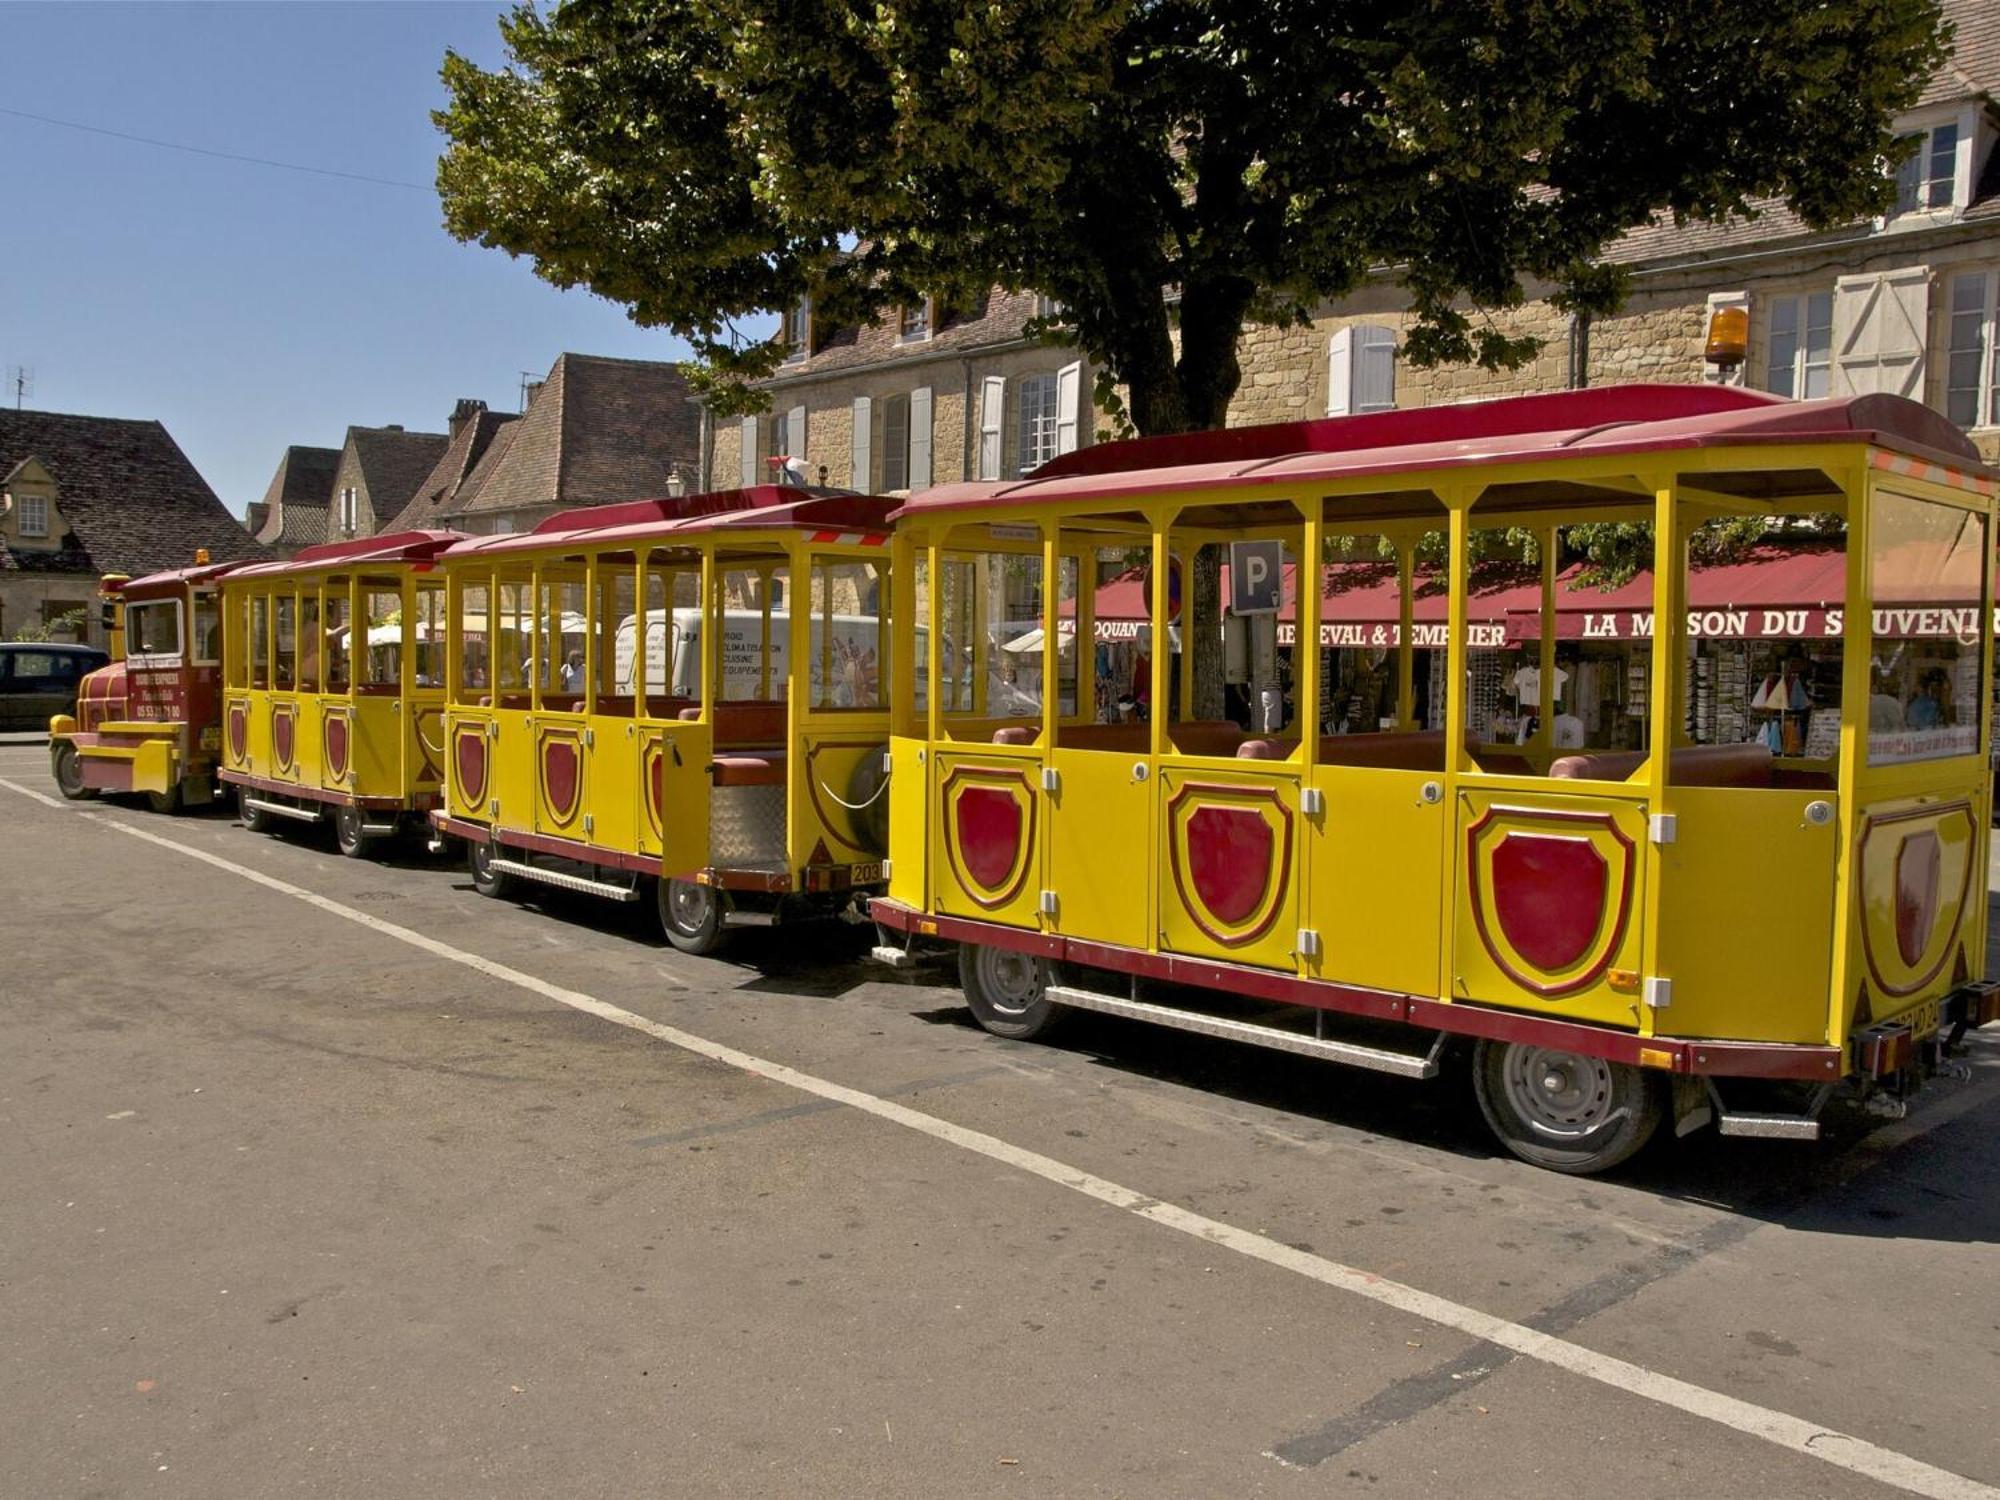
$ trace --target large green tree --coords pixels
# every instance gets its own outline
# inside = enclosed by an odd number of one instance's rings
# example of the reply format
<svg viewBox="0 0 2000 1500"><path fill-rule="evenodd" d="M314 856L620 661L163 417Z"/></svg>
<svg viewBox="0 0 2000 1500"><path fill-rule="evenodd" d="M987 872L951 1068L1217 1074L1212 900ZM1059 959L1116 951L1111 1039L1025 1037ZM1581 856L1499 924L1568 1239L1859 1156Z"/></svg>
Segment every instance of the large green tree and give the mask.
<svg viewBox="0 0 2000 1500"><path fill-rule="evenodd" d="M690 341L718 409L743 409L784 351L775 340L737 336L742 321L812 296L819 323L857 321L920 295L968 299L996 283L1058 298L1066 327L1145 435L1220 425L1241 378L1237 346L1248 322L1297 320L1376 273L1394 276L1414 308L1401 359L1513 366L1535 351L1489 318L1547 287L1559 305L1590 315L1615 309L1624 287L1601 247L1656 214L1719 219L1776 197L1818 226L1880 212L1892 198L1890 121L1944 55L1937 0L947 0L571 0L547 12L525 5L502 21L512 65L491 72L448 54L439 185L450 231L533 259L538 274L559 286L584 286ZM1204 567L1192 586L1196 622L1212 616L1214 579Z"/></svg>

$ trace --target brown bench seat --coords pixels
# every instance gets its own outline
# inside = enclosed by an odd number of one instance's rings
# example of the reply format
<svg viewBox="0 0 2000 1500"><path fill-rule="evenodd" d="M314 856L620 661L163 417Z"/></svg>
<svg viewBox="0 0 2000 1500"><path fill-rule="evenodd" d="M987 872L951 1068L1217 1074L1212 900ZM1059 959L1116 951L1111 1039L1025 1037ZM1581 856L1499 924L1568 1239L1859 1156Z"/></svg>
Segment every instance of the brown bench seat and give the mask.
<svg viewBox="0 0 2000 1500"><path fill-rule="evenodd" d="M1753 742L1743 744L1681 747L1670 752L1669 779L1672 784L1695 787L1771 788L1774 784L1772 752L1765 745ZM1626 751L1568 755L1555 760L1550 769L1551 778L1620 781L1628 779L1647 760L1646 752Z"/></svg>

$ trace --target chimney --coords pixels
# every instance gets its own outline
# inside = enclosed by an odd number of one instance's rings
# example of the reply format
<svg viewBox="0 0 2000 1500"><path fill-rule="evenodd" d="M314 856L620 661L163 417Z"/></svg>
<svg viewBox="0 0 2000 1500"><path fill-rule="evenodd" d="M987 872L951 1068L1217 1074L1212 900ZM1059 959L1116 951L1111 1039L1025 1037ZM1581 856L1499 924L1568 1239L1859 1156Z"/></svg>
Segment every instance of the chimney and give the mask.
<svg viewBox="0 0 2000 1500"><path fill-rule="evenodd" d="M248 504L244 521L245 528L253 537L262 530L269 518L270 505L263 501L255 501Z"/></svg>
<svg viewBox="0 0 2000 1500"><path fill-rule="evenodd" d="M487 403L482 400L462 398L456 402L448 424L449 439L455 441L467 424L474 421L487 410Z"/></svg>
<svg viewBox="0 0 2000 1500"><path fill-rule="evenodd" d="M383 430L393 432L401 432L405 431L403 424L386 424Z"/></svg>

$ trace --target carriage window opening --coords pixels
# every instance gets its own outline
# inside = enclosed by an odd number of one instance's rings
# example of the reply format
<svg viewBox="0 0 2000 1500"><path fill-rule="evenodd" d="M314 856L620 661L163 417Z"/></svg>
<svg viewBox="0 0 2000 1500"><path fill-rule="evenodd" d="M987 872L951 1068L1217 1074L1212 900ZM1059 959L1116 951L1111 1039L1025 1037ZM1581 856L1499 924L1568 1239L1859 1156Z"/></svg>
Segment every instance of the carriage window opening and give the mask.
<svg viewBox="0 0 2000 1500"><path fill-rule="evenodd" d="M220 601L215 593L200 593L195 596L193 603L194 630L192 659L198 665L214 665L221 660L222 650Z"/></svg>
<svg viewBox="0 0 2000 1500"><path fill-rule="evenodd" d="M644 704L643 711L654 718L664 716L660 705L669 693L666 644L669 631L669 578L655 566L648 566L640 573L640 607L619 621L614 648L613 691L632 694Z"/></svg>
<svg viewBox="0 0 2000 1500"><path fill-rule="evenodd" d="M302 692L317 693L320 689L322 642L319 621L319 597L315 591L307 590L301 593L299 609L300 685Z"/></svg>
<svg viewBox="0 0 2000 1500"><path fill-rule="evenodd" d="M1979 741L1978 713L1988 629L1983 618L1982 591L1988 544L1985 518L1973 511L1879 491L1873 497L1868 551L1873 629L1868 754L1871 765L1896 764L1976 754Z"/></svg>
<svg viewBox="0 0 2000 1500"><path fill-rule="evenodd" d="M567 699L582 694L585 687L587 619L585 613L585 585L576 578L543 580L537 622L537 685L543 694Z"/></svg>
<svg viewBox="0 0 2000 1500"><path fill-rule="evenodd" d="M874 709L887 707L885 618L887 579L883 563L816 556L812 563L810 701L814 709Z"/></svg>
<svg viewBox="0 0 2000 1500"><path fill-rule="evenodd" d="M1039 658L1029 646L1039 638L1042 606L1042 559L1039 552L991 552L947 557L941 572L942 640L940 658L944 712L987 719L1039 720L1042 702Z"/></svg>
<svg viewBox="0 0 2000 1500"><path fill-rule="evenodd" d="M249 651L249 601L245 595L232 594L225 600L227 642L224 656L226 685L232 688L246 688L250 682Z"/></svg>
<svg viewBox="0 0 2000 1500"><path fill-rule="evenodd" d="M274 684L279 690L295 689L297 679L296 596L290 592L280 592L274 598Z"/></svg>
<svg viewBox="0 0 2000 1500"><path fill-rule="evenodd" d="M1316 658L1309 644L1301 650L1296 638L1298 570L1296 544L1286 539L1246 539L1241 548L1215 547L1216 564L1221 570L1224 687L1223 710L1229 725L1260 741L1299 734L1300 672L1312 670ZM1365 733L1394 728L1397 711L1396 657L1392 640L1384 642L1374 669L1379 682L1371 713L1362 720ZM1218 741L1204 733L1176 747L1198 753L1233 753L1226 740ZM1289 621L1294 628L1281 639L1281 627Z"/></svg>
<svg viewBox="0 0 2000 1500"><path fill-rule="evenodd" d="M630 561L620 562L600 560L597 577L597 596L593 622L596 649L594 694L601 699L631 694L629 673L632 667L636 577Z"/></svg>
<svg viewBox="0 0 2000 1500"><path fill-rule="evenodd" d="M251 670L251 687L260 690L268 690L271 684L269 597L267 593L259 591L246 601L249 613L248 639ZM129 615L128 611L128 640L129 636Z"/></svg>
<svg viewBox="0 0 2000 1500"><path fill-rule="evenodd" d="M441 686L444 680L446 640L446 611L444 586L440 580L419 582L415 595L417 615L413 640L408 648L415 653L414 685L419 688Z"/></svg>
<svg viewBox="0 0 2000 1500"><path fill-rule="evenodd" d="M458 591L459 627L456 638L458 645L458 687L467 699L475 700L491 687L491 600L489 587L483 582L462 585Z"/></svg>
<svg viewBox="0 0 2000 1500"><path fill-rule="evenodd" d="M534 644L531 587L527 581L503 579L496 584L494 617L493 664L495 686L502 691L525 692L532 669Z"/></svg>
<svg viewBox="0 0 2000 1500"><path fill-rule="evenodd" d="M1079 695L1080 661L1086 647L1078 644L1078 604L1084 573L1084 558L1075 554L1059 556L1057 582L1058 637L1058 714L1063 720L1074 719L1084 712ZM1024 658L1032 656L1039 671L1042 658L1042 641L1038 638L1021 654Z"/></svg>
<svg viewBox="0 0 2000 1500"><path fill-rule="evenodd" d="M366 668L362 680L373 688L394 688L399 684L400 664L405 645L405 627L400 589L379 580L364 580L362 587L362 619L357 622L357 636L365 630Z"/></svg>
<svg viewBox="0 0 2000 1500"><path fill-rule="evenodd" d="M324 643L325 691L331 694L347 693L351 687L350 669L351 651L348 589L346 579L332 579L327 582L323 596L322 635Z"/></svg>
<svg viewBox="0 0 2000 1500"><path fill-rule="evenodd" d="M913 561L913 590L915 630L912 657L913 709L920 714L927 712L929 697L930 582L928 552L919 548ZM921 720L917 731L922 732Z"/></svg>
<svg viewBox="0 0 2000 1500"><path fill-rule="evenodd" d="M127 606L126 617L127 653L136 656L171 656L181 651L179 605L177 601L161 600Z"/></svg>
<svg viewBox="0 0 2000 1500"><path fill-rule="evenodd" d="M721 586L721 633L717 649L715 698L722 702L783 700L785 693L786 671L789 658L789 616L773 597L778 591L771 572L766 566L727 564L718 559L717 568ZM699 626L691 611L686 621L693 637L689 651L699 654ZM699 671L698 663L690 667L690 679Z"/></svg>

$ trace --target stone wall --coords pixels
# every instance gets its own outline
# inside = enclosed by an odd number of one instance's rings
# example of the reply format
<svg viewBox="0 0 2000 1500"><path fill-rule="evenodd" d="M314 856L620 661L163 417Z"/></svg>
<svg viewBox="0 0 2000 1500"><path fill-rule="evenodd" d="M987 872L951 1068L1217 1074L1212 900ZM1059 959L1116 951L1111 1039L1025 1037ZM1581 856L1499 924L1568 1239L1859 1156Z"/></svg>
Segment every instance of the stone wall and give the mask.
<svg viewBox="0 0 2000 1500"><path fill-rule="evenodd" d="M56 605L60 610L83 607L85 624L81 637L62 636L58 639L77 639L103 649L108 645L99 621L96 578L67 574L13 574L0 575L0 640L13 639L30 627L39 628L44 620L44 605Z"/></svg>

